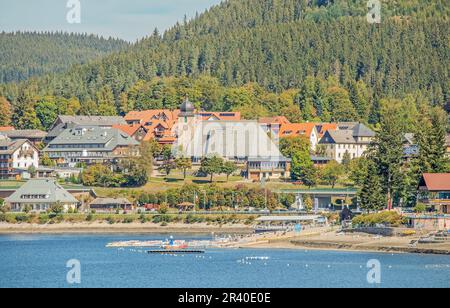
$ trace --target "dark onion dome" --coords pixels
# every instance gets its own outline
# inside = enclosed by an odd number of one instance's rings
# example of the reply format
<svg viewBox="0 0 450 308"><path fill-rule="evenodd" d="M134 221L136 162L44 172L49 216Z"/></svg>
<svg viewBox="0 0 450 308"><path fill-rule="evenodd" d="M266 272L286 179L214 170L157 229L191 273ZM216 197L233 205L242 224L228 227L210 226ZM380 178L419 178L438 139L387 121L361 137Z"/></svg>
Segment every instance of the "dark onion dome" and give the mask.
<svg viewBox="0 0 450 308"><path fill-rule="evenodd" d="M193 115L195 110L194 105L190 102L188 98L186 98L184 102L181 104L180 108L181 116L188 116Z"/></svg>

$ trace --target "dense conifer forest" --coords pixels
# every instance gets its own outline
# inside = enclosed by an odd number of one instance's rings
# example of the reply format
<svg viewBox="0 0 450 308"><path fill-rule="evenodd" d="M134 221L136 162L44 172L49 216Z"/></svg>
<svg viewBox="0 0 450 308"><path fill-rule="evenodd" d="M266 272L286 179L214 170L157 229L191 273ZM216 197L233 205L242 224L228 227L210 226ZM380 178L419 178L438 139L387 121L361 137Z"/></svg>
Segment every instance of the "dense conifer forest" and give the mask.
<svg viewBox="0 0 450 308"><path fill-rule="evenodd" d="M42 75L47 73L60 72L67 70L72 64L83 64L91 60L99 58L113 52L119 51L128 47L128 43L118 39L104 39L93 35L81 34L56 33L18 32L12 33L0 32L0 83L4 83L22 81L34 76Z"/></svg>
<svg viewBox="0 0 450 308"><path fill-rule="evenodd" d="M382 1L382 24L371 24L366 20L367 0L228 0L189 20L182 21L164 33L156 31L127 49L81 65L76 65L63 72L51 73L19 83L10 83L0 87L1 104L10 110L11 117L0 124L11 123L20 128L47 127L57 113L116 115L135 109L162 108L175 108L186 94L200 108L207 110L241 110L247 118L279 114L286 115L293 121L361 121L374 125L378 124L382 100L399 99L411 110L419 110L425 106L449 107L449 18L450 4L444 0L410 0Z"/></svg>

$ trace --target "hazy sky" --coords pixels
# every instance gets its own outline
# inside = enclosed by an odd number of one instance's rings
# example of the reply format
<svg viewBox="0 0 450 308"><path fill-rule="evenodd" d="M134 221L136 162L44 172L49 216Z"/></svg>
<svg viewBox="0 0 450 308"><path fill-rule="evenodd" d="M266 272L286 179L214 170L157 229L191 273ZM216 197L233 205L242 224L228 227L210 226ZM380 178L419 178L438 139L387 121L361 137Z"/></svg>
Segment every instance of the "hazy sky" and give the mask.
<svg viewBox="0 0 450 308"><path fill-rule="evenodd" d="M78 0L81 5L81 23L70 24L65 17L71 9L66 7L69 0L0 0L0 31L8 31L24 30L31 31L60 30L72 32L84 32L116 37L132 41L152 33L156 26L162 32L177 22L183 20L184 16L194 17L196 12L202 12L213 5L221 2L221 0Z"/></svg>

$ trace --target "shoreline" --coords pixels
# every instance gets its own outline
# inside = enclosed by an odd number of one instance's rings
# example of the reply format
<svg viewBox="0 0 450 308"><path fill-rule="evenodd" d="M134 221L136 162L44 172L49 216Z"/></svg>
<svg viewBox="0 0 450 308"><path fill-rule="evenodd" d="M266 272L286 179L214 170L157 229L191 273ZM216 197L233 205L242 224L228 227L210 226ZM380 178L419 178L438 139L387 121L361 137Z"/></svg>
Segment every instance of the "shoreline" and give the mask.
<svg viewBox="0 0 450 308"><path fill-rule="evenodd" d="M85 222L81 223L65 223L41 225L37 224L16 224L0 223L0 235L31 234L137 234L235 234L247 236L245 241L238 242L222 247L226 249L280 249L333 251L387 253L402 254L406 253L411 254L450 255L450 243L439 243L411 245L411 241L418 240L420 237L381 237L365 234L340 234L331 228L319 228L306 231L300 235L294 233L272 234L255 234L252 226L241 224L213 225L204 223L192 224L175 223L164 226L152 223L109 224L105 222Z"/></svg>
<svg viewBox="0 0 450 308"><path fill-rule="evenodd" d="M17 234L98 234L103 233L103 234L126 233L155 234L176 233L180 234L195 233L219 233L242 234L249 234L253 232L253 228L249 226L237 224L233 225L218 225L196 224L170 224L166 226L162 226L158 224L148 223L112 224L97 222L93 223L64 223L48 225L26 224L14 224L0 223L0 235Z"/></svg>
<svg viewBox="0 0 450 308"><path fill-rule="evenodd" d="M412 246L411 241L417 241L420 237L416 236L412 237L383 237L370 235L361 233L359 234L340 234L335 231L331 230L319 232L313 230L302 235L288 234L283 236L262 238L249 242L235 245L236 248L269 249L280 249L309 250L332 251L361 252L385 253L404 254L404 253L413 254L450 255L450 242L423 244L416 243Z"/></svg>

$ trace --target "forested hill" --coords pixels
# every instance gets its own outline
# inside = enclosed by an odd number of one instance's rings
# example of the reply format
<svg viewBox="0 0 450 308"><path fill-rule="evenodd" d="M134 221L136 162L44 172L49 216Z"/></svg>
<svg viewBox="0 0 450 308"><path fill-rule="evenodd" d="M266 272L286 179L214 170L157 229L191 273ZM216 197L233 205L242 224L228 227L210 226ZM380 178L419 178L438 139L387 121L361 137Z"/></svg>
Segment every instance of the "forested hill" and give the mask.
<svg viewBox="0 0 450 308"><path fill-rule="evenodd" d="M71 102L70 112L97 114L122 114L131 109L160 108L174 108L186 93L196 104L208 110L249 110L249 115L285 114L296 119L331 121L358 120L377 124L381 98L412 98L442 107L449 103L449 77L450 51L448 47L450 5L447 0L410 0L382 1L382 22L378 25L367 23L367 0L228 0L191 20L179 23L162 35L156 31L127 50L107 56L90 64L77 66L61 74L52 74L17 85L0 86L0 96L5 96L16 110L41 102ZM21 113L16 113L14 118L19 119ZM64 109L57 112L68 112Z"/></svg>
<svg viewBox="0 0 450 308"><path fill-rule="evenodd" d="M104 39L93 35L60 33L43 33L21 32L10 33L0 32L0 83L5 83L13 81L21 81L33 76L42 75L46 73L66 71L72 64L82 64L105 55L109 53L125 49L129 44L124 41L116 39Z"/></svg>

